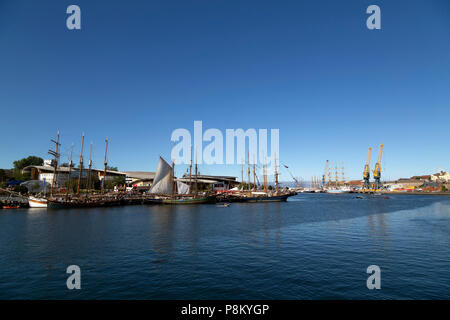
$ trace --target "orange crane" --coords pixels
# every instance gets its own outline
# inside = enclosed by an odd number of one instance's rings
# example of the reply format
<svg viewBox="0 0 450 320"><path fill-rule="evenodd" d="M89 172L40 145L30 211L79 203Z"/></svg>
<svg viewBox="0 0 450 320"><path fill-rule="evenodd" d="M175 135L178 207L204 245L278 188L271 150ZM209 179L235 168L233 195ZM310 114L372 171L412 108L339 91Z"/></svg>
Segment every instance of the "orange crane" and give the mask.
<svg viewBox="0 0 450 320"><path fill-rule="evenodd" d="M366 163L364 169L363 175L364 183L364 189L366 190L370 189L370 169L371 153L372 149L373 148L369 147L367 156Z"/></svg>
<svg viewBox="0 0 450 320"><path fill-rule="evenodd" d="M375 190L379 190L382 186L381 181L381 162L384 145L384 143L383 142L380 146L377 162L375 166L375 168L373 172L375 183Z"/></svg>

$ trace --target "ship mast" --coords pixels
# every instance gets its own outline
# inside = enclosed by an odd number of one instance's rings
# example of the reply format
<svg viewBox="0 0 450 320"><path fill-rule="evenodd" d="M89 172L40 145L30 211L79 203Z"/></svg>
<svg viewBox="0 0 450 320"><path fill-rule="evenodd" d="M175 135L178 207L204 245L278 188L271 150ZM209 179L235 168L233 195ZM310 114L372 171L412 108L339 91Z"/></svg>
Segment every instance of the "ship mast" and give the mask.
<svg viewBox="0 0 450 320"><path fill-rule="evenodd" d="M191 157L190 161L189 174L189 193L191 193L192 189L192 144L191 146Z"/></svg>
<svg viewBox="0 0 450 320"><path fill-rule="evenodd" d="M264 192L267 193L267 168L265 154L263 157L263 169L264 185Z"/></svg>
<svg viewBox="0 0 450 320"><path fill-rule="evenodd" d="M172 160L172 197L174 197L175 193L175 173L174 169L175 167L174 160Z"/></svg>
<svg viewBox="0 0 450 320"><path fill-rule="evenodd" d="M333 179L332 181L331 170L333 169L330 168L329 172L328 170L328 184L326 185L331 186L333 181Z"/></svg>
<svg viewBox="0 0 450 320"><path fill-rule="evenodd" d="M104 173L101 190L102 194L104 193L105 189L106 178L107 164L107 155L108 143L108 139L107 137L105 141L106 143L105 151L104 164Z"/></svg>
<svg viewBox="0 0 450 320"><path fill-rule="evenodd" d="M253 181L254 183L253 190L256 191L256 178L255 165L256 167L255 160L255 156L254 156L253 171Z"/></svg>
<svg viewBox="0 0 450 320"><path fill-rule="evenodd" d="M91 178L92 160L92 143L91 141L90 148L89 158L88 169L88 174L87 187L88 193L90 192L91 184Z"/></svg>
<svg viewBox="0 0 450 320"><path fill-rule="evenodd" d="M198 173L197 158L197 150L196 148L195 161L195 192L194 194L196 198L198 194L198 182L197 177Z"/></svg>
<svg viewBox="0 0 450 320"><path fill-rule="evenodd" d="M242 158L241 163L241 184L243 190L243 185L244 181L243 172L244 161Z"/></svg>
<svg viewBox="0 0 450 320"><path fill-rule="evenodd" d="M274 169L275 179L276 193L277 195L279 191L278 176L277 165L276 156L276 152L275 155L275 165Z"/></svg>
<svg viewBox="0 0 450 320"><path fill-rule="evenodd" d="M54 164L54 170L51 187L50 198L54 197L53 196L53 192L55 184L55 182L57 174L57 170L59 155L59 148L60 144L59 141L59 137L60 135L58 130L57 135L57 139L56 141L52 139L51 142L55 143L55 151L51 150L48 151L49 154L54 156L54 161L53 166Z"/></svg>
<svg viewBox="0 0 450 320"><path fill-rule="evenodd" d="M68 194L70 189L72 189L72 165L73 167L72 158L73 144L72 144L70 149L69 164L69 170L68 185L66 193L66 197Z"/></svg>
<svg viewBox="0 0 450 320"><path fill-rule="evenodd" d="M338 185L338 170L337 163L335 160L335 184L337 188Z"/></svg>
<svg viewBox="0 0 450 320"><path fill-rule="evenodd" d="M81 149L80 156L79 173L78 179L77 190L77 195L79 195L80 184L81 182L81 178L83 167L83 156L84 138L84 134L83 132L82 139Z"/></svg>
<svg viewBox="0 0 450 320"><path fill-rule="evenodd" d="M248 189L249 193L251 190L251 186L250 171L251 173L250 168L250 163L249 150L248 152Z"/></svg>

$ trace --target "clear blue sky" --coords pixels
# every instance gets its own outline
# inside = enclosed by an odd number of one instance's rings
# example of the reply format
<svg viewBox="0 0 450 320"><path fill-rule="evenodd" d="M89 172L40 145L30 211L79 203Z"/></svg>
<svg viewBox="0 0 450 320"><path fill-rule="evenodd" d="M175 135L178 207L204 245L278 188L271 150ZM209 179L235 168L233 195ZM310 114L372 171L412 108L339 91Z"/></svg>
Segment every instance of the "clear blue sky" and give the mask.
<svg viewBox="0 0 450 320"><path fill-rule="evenodd" d="M109 163L121 170L155 170L159 154L170 160L170 133L177 128L193 129L193 120L202 120L205 128L279 128L281 162L289 165L294 174L306 178L322 174L325 160L345 162L347 177L357 179L361 177L368 146L374 147L374 160L380 143L385 142L385 177L395 178L433 172L438 166L450 170L450 1L440 1L272 1L219 0L135 1L66 0L43 1L0 0L0 100L1 116L0 168L10 168L14 160L30 155L47 157L50 141L60 129L63 146L62 159L67 158L70 145L75 143L75 155L79 152L81 133L86 132L86 142L94 142L94 164L102 167L105 136L110 138ZM69 31L66 27L66 7L71 4L80 5L82 12L82 31ZM375 3L381 7L382 30L366 29L366 7ZM203 166L199 169L202 173L241 175L239 166ZM282 181L290 177L282 170Z"/></svg>

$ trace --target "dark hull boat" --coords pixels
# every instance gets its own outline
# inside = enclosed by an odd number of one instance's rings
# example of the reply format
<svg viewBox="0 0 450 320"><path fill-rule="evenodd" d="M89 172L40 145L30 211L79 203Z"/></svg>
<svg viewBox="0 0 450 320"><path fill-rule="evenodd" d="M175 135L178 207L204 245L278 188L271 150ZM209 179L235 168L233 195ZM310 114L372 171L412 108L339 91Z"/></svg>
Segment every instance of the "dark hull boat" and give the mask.
<svg viewBox="0 0 450 320"><path fill-rule="evenodd" d="M158 203L170 205L189 205L213 203L216 203L216 195L211 195L203 193L199 194L197 186L197 164L195 167L195 175L192 179L191 173L189 180L193 179L195 188L193 193L191 193L191 183L188 185L176 180L174 173L174 163L171 167L165 160L160 157L154 180L149 192L150 194L154 194L155 196L152 203ZM192 166L191 163L190 172Z"/></svg>
<svg viewBox="0 0 450 320"><path fill-rule="evenodd" d="M160 204L162 203L162 199L154 198L148 198L146 199L145 199L143 204Z"/></svg>
<svg viewBox="0 0 450 320"><path fill-rule="evenodd" d="M76 201L54 200L49 199L47 202L47 207L50 208L55 209L78 208L104 207L114 206L118 206L122 204L123 203L119 200L107 200L85 201L80 200Z"/></svg>
<svg viewBox="0 0 450 320"><path fill-rule="evenodd" d="M176 199L172 198L166 199L162 199L162 203L165 204L177 205L198 204L215 203L216 201L216 197L217 196L213 195L212 196L198 197L184 197Z"/></svg>
<svg viewBox="0 0 450 320"><path fill-rule="evenodd" d="M243 197L242 203L243 202L283 202L288 200L286 199L290 196L293 196L290 194L286 194L282 195L271 196L251 197Z"/></svg>
<svg viewBox="0 0 450 320"><path fill-rule="evenodd" d="M273 195L248 196L246 195L230 195L232 196L226 198L227 201L234 202L246 202L250 203L261 202L286 202L289 197L295 195L290 193L289 194Z"/></svg>

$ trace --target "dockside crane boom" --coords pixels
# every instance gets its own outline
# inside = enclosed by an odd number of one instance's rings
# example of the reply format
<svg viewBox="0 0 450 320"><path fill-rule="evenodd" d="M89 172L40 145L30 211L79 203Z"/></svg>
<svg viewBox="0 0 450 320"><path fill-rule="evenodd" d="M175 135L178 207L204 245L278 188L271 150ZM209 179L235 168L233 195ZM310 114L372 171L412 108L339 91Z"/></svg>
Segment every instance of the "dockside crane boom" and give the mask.
<svg viewBox="0 0 450 320"><path fill-rule="evenodd" d="M329 164L329 160L326 160L326 164L325 168L324 173L322 176L322 187L325 187L326 183L326 179L328 172Z"/></svg>
<svg viewBox="0 0 450 320"><path fill-rule="evenodd" d="M372 149L373 148L369 147L367 156L366 163L364 169L363 175L364 183L364 189L368 190L369 188L370 190L370 169L371 153Z"/></svg>
<svg viewBox="0 0 450 320"><path fill-rule="evenodd" d="M295 183L296 188L297 187L300 187L301 185L299 181L297 180L289 169L289 167L287 165L283 164L283 165L291 176Z"/></svg>
<svg viewBox="0 0 450 320"><path fill-rule="evenodd" d="M381 163L384 145L383 142L380 146L377 162L373 173L375 182L375 190L381 189L382 186L381 181Z"/></svg>

